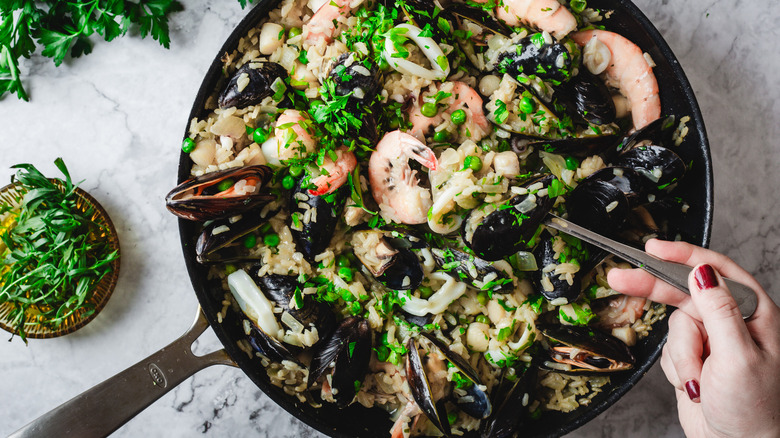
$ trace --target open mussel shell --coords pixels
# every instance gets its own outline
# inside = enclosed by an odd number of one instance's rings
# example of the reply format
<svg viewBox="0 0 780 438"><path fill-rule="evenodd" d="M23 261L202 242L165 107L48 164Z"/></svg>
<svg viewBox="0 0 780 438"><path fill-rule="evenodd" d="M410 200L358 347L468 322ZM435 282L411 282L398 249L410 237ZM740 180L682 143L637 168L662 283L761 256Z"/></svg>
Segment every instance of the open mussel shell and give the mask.
<svg viewBox="0 0 780 438"><path fill-rule="evenodd" d="M534 389L537 381L538 365L532 364L519 376L515 375L514 379L508 380L506 370L502 375L500 382L493 390L494 395L493 402L494 409L492 415L481 424L480 434L481 438L506 438L513 437L522 427L523 423L528 420L529 414L528 406L534 398Z"/></svg>
<svg viewBox="0 0 780 438"><path fill-rule="evenodd" d="M268 335L253 323L250 322L250 331L248 335L250 345L258 352L267 357L271 360L279 362L287 360L300 364L300 362L297 358L286 346L276 339Z"/></svg>
<svg viewBox="0 0 780 438"><path fill-rule="evenodd" d="M570 194L566 202L566 206L569 213L569 220L592 231L605 235L614 235L621 227L626 220L630 212L630 202L622 190L607 182L594 179L585 179Z"/></svg>
<svg viewBox="0 0 780 438"><path fill-rule="evenodd" d="M377 229L355 231L352 242L354 254L368 270L380 283L393 290L415 290L422 282L424 274L422 266L418 257L412 250L427 247L427 242L415 236L396 229L381 230Z"/></svg>
<svg viewBox="0 0 780 438"><path fill-rule="evenodd" d="M186 180L166 195L166 206L171 213L183 219L195 221L202 221L222 219L236 215L262 206L276 199L275 195L263 187L271 179L273 172L270 168L264 165L255 165L214 172ZM218 186L228 180L233 183L227 190L220 190Z"/></svg>
<svg viewBox="0 0 780 438"><path fill-rule="evenodd" d="M566 45L552 40L546 41L541 33L536 33L520 40L508 50L499 54L494 64L494 69L501 73L508 74L513 78L517 78L520 74L534 75L541 79L557 82L563 82L571 78L572 61L573 57Z"/></svg>
<svg viewBox="0 0 780 438"><path fill-rule="evenodd" d="M628 370L632 369L636 361L626 344L614 337L591 327L554 325L541 324L536 326L550 342L550 360L543 363L542 368L569 374L608 373Z"/></svg>
<svg viewBox="0 0 780 438"><path fill-rule="evenodd" d="M203 229L196 243L195 250L197 261L202 264L219 263L231 263L243 261L258 260L260 256L251 254L250 249L245 246L241 240L262 226L280 210L274 209L268 211L264 208L248 211L236 216L212 222Z"/></svg>
<svg viewBox="0 0 780 438"><path fill-rule="evenodd" d="M522 249L526 249L529 240L534 235L553 205L554 200L547 196L537 196L538 191L534 190L526 194L515 196L492 212L477 221L471 216L480 212L473 210L469 217L464 221L461 231L464 242L477 256L489 261L499 260ZM526 188L535 187L539 184L540 190L549 186L553 179L554 175L547 175L542 177L534 178L522 185Z"/></svg>
<svg viewBox="0 0 780 438"><path fill-rule="evenodd" d="M600 135L596 136L570 137L562 139L538 140L540 139L527 139L517 136L519 141L526 140L524 147L534 147L535 149L557 154L570 155L581 159L593 155L599 154L615 145L618 140L618 136L614 135Z"/></svg>
<svg viewBox="0 0 780 438"><path fill-rule="evenodd" d="M634 169L634 171L643 176L648 180L652 189L661 190L683 177L686 171L686 166L684 161L674 152L666 147L654 145L638 145L620 154L614 161L614 165L626 167Z"/></svg>
<svg viewBox="0 0 780 438"><path fill-rule="evenodd" d="M449 273L458 280L463 282L472 288L478 290L490 291L496 293L507 293L513 291L513 283L511 278L503 271L497 268L491 263L480 258L455 249L432 249L433 257L440 269Z"/></svg>
<svg viewBox="0 0 780 438"><path fill-rule="evenodd" d="M671 144L676 119L675 116L668 116L659 118L640 129L632 133L628 136L617 146L617 150L621 152L629 150L638 145L645 144L652 144L666 146Z"/></svg>
<svg viewBox="0 0 780 438"><path fill-rule="evenodd" d="M558 236L554 236L545 230L540 237L540 242L535 249L534 253L539 269L533 272L533 280L536 287L547 300L551 302L555 301L557 305L560 300L565 300L565 304L573 302L577 300L581 293L581 278L583 274L579 271L573 274L571 283L563 276L554 271L544 272L547 266L563 263L555 255L561 256L554 250L556 239L562 239ZM543 279L549 280L549 283ZM543 286L547 283L547 287Z"/></svg>
<svg viewBox="0 0 780 438"><path fill-rule="evenodd" d="M219 95L218 102L220 108L236 107L240 109L259 103L265 98L275 94L274 87L285 87L284 80L288 75L286 69L277 63L265 61L250 61L238 69L231 77L226 87Z"/></svg>
<svg viewBox="0 0 780 438"><path fill-rule="evenodd" d="M473 369L463 357L457 354L450 349L440 340L428 333L422 332L419 334L426 339L442 353L442 354L471 384L463 389L467 394L462 398L455 398L455 403L458 408L467 414L478 419L484 419L491 415L492 409L492 405L486 392L479 388L482 385L477 372Z"/></svg>
<svg viewBox="0 0 780 438"><path fill-rule="evenodd" d="M610 92L603 81L593 75L585 68L581 68L578 75L566 82L555 88L554 99L565 108L566 112L576 121L590 123L596 125L605 125L616 121L616 109Z"/></svg>
<svg viewBox="0 0 780 438"><path fill-rule="evenodd" d="M275 274L269 274L261 276L257 275L260 264L255 264L248 272L250 276L262 291L265 296L307 329L313 326L317 329L320 340L327 338L333 331L336 325L335 317L327 304L315 300L309 295L303 295L296 276L291 276ZM282 315L282 323L286 322Z"/></svg>
<svg viewBox="0 0 780 438"><path fill-rule="evenodd" d="M646 202L647 188L647 180L633 169L628 167L611 166L601 169L588 176L585 181L603 181L617 188L625 195L630 207L632 208L642 203Z"/></svg>
<svg viewBox="0 0 780 438"><path fill-rule="evenodd" d="M290 195L290 229L298 251L302 253L308 262L313 263L315 256L326 250L329 246L349 194L349 188L346 184L334 192L320 196L312 195L307 187L302 186L303 177L297 183Z"/></svg>
<svg viewBox="0 0 780 438"><path fill-rule="evenodd" d="M498 34L508 37L513 33L512 29L489 13L483 8L470 6L464 3L453 3L448 4L446 12L459 22L466 21L473 23L494 34Z"/></svg>
<svg viewBox="0 0 780 438"><path fill-rule="evenodd" d="M368 369L373 342L371 329L367 321L359 317L349 317L340 323L331 336L316 345L312 353L312 357L307 384L310 387L316 382L330 369L331 373L330 385L334 398L339 406L344 407L352 402L356 394L357 382L362 382Z"/></svg>
<svg viewBox="0 0 780 438"><path fill-rule="evenodd" d="M426 367L414 338L410 338L407 344L408 353L406 363L406 376L413 398L420 409L437 429L438 428L445 436L451 435L451 430L448 420L444 397L437 400L434 399L434 392L427 376Z"/></svg>

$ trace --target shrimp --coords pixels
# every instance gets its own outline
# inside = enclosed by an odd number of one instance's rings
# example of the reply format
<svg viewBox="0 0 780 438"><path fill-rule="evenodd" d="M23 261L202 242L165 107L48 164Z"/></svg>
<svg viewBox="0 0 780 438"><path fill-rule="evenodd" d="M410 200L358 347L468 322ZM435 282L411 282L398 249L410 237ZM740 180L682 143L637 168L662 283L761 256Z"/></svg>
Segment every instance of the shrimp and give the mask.
<svg viewBox="0 0 780 438"><path fill-rule="evenodd" d="M430 190L419 186L415 171L410 168L408 160L413 159L429 169L436 170L438 166L438 162L433 151L411 135L397 130L386 134L377 145L369 160L369 180L373 196L379 205L384 216L397 222L408 224L419 224L427 222L427 213L431 206L432 202Z"/></svg>
<svg viewBox="0 0 780 438"><path fill-rule="evenodd" d="M325 3L316 11L307 24L303 26L304 39L311 45L317 44L318 42L323 40L327 43L332 42L335 33L337 20L340 16L344 16L351 12L350 4L350 0L332 0Z"/></svg>
<svg viewBox="0 0 780 438"><path fill-rule="evenodd" d="M422 412L419 407L414 401L413 399L410 399L402 411L391 429L391 438L404 438L409 436L411 431L415 428L419 416ZM405 428L410 422L413 424L405 430Z"/></svg>
<svg viewBox="0 0 780 438"><path fill-rule="evenodd" d="M615 328L633 324L637 320L644 314L644 308L647 301L646 298L620 295L610 299L609 305L602 310L598 312L599 320L599 324L605 327L611 328Z"/></svg>
<svg viewBox="0 0 780 438"><path fill-rule="evenodd" d="M424 142L424 137L429 131L431 127L439 125L444 121L444 114L452 114L455 110L463 109L468 116L464 125L468 133L467 137L474 141L479 141L490 131L491 125L484 114L482 98L476 90L462 82L454 81L451 93L453 101L445 111L439 113L433 117L424 116L421 111L422 103L420 98L412 109L409 119L413 126L409 132L419 140Z"/></svg>
<svg viewBox="0 0 780 438"><path fill-rule="evenodd" d="M496 14L499 19L514 27L518 26L522 23L526 23L549 33L558 40L577 29L576 19L568 9L560 4L557 0L504 0L496 7ZM488 0L476 0L481 4Z"/></svg>
<svg viewBox="0 0 780 438"><path fill-rule="evenodd" d="M281 165L281 161L304 156L315 151L317 141L313 136L309 126L311 122L297 110L287 109L278 118L275 125L275 135L262 144L262 151L268 163L278 166Z"/></svg>
<svg viewBox="0 0 780 438"><path fill-rule="evenodd" d="M615 33L601 30L589 30L574 33L570 36L579 46L583 47L593 38L606 45L611 53L611 60L605 71L608 83L618 88L623 96L627 98L631 110L634 129L638 130L660 117L661 113L661 105L657 81L648 62L640 48L627 39Z"/></svg>
<svg viewBox="0 0 780 438"><path fill-rule="evenodd" d="M322 174L311 181L318 188L309 190L310 195L319 196L333 192L342 186L348 180L348 176L355 168L357 164L357 160L353 152L348 150L345 146L335 150L337 157L336 162L327 154L321 167Z"/></svg>

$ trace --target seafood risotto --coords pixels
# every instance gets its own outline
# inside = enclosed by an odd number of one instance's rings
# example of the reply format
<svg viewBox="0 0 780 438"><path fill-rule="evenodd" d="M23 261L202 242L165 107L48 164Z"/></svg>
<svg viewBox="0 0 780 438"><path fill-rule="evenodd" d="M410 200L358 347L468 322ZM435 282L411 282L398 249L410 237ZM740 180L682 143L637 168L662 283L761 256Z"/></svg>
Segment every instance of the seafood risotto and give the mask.
<svg viewBox="0 0 780 438"><path fill-rule="evenodd" d="M384 408L395 425L385 433L395 437L477 434L488 437L508 437L549 410L568 412L586 405L609 384L609 374L633 368L632 348L665 313L665 306L618 294L605 282L608 270L624 264L588 244L543 226L550 214L557 214L601 233L638 246L649 237L680 238L665 218L685 214L687 204L670 194L687 169L672 149L685 140L687 118L663 117L651 58L629 40L609 30L609 12L587 8L584 1L514 0L471 2L336 0L285 0L223 57L225 78L207 101L208 117L193 119L182 149L193 160L192 177L167 194L167 208L179 217L204 223L196 248L197 258L226 289L222 318L230 310L242 315L246 337L239 345L250 355L260 357L271 382L302 402Z"/></svg>

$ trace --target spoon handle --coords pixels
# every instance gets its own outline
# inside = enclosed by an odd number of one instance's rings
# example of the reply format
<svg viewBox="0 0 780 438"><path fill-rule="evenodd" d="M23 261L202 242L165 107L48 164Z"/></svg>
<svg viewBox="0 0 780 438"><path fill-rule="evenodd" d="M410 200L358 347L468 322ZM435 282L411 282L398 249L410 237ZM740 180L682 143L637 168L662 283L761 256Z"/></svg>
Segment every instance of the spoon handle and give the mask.
<svg viewBox="0 0 780 438"><path fill-rule="evenodd" d="M629 263L638 267L684 292L690 294L687 284L691 267L684 265L659 259L643 251L615 241L554 215L550 214L544 224L549 227L583 240L595 246L618 256ZM735 300L744 319L749 318L754 312L757 306L757 297L754 291L747 286L724 277L725 283Z"/></svg>

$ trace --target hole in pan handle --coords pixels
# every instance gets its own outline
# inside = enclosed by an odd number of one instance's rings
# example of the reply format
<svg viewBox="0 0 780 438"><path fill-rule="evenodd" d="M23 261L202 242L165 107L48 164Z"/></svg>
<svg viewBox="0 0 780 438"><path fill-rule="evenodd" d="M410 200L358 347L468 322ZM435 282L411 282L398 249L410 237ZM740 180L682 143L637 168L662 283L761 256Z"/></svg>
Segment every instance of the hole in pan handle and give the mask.
<svg viewBox="0 0 780 438"><path fill-rule="evenodd" d="M132 366L77 396L38 418L9 436L9 438L26 438L46 436L62 436L64 431L68 431L70 436L83 438L106 437L169 391L200 370L213 365L224 365L237 366L223 349L200 356L194 355L191 348L192 344L209 326L200 305L196 319L188 331L175 341Z"/></svg>
<svg viewBox="0 0 780 438"><path fill-rule="evenodd" d="M643 251L615 241L554 215L550 214L544 224L550 227L583 240L620 257L633 265L641 268L658 278L686 293L690 294L688 287L688 276L692 267L659 259ZM724 277L725 283L735 300L742 315L743 319L748 319L755 312L757 305L757 297L755 293L750 287Z"/></svg>

